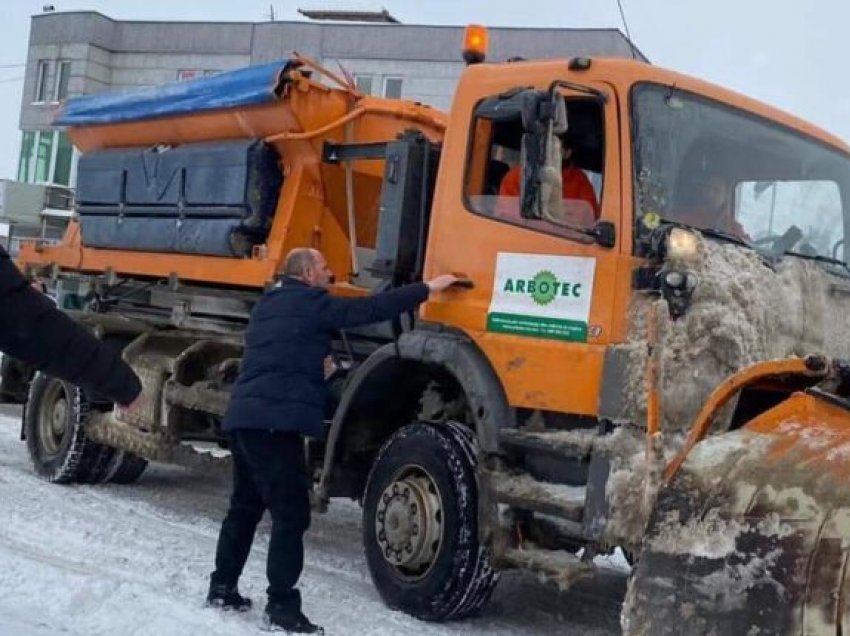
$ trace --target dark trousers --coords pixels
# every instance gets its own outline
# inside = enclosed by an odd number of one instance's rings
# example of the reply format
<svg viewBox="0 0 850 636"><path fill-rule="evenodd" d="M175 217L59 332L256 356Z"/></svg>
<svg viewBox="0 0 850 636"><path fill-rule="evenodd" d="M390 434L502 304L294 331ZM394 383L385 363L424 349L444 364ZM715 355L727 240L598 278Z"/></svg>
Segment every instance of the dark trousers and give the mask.
<svg viewBox="0 0 850 636"><path fill-rule="evenodd" d="M269 609L281 614L291 614L301 610L300 592L295 587L303 568L303 534L310 524L310 509L303 437L300 433L244 429L237 429L230 433L233 470L233 490L228 511L222 525L216 553L215 570L211 576L212 582L235 586L242 572L252 544L257 525L266 509L271 513L272 525L267 561L268 593Z"/></svg>

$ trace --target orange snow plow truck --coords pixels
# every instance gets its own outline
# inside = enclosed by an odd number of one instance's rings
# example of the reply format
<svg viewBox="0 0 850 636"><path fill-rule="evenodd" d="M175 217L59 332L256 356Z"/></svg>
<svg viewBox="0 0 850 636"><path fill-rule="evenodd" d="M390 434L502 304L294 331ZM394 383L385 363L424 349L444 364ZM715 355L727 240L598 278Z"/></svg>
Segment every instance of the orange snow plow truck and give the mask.
<svg viewBox="0 0 850 636"><path fill-rule="evenodd" d="M29 244L19 256L21 269L50 283L62 308L119 348L144 381L146 405L131 420L62 381L36 373L29 386L23 430L36 471L57 482L133 481L151 460L202 464L187 446L203 441L227 444L219 426L240 361L242 337L253 303L274 284L287 250L306 245L323 250L337 279L331 293L357 297L447 271L463 283L430 298L415 316L339 334L334 346L325 437L304 442L313 477L312 501L320 512L337 496L362 501L364 553L375 585L388 604L427 621L461 618L483 610L502 570L522 567L562 586L594 572L593 556L621 546L634 562L622 619L625 634L840 634L850 632L850 322L850 246L850 149L837 138L777 110L704 82L635 61L590 58L469 64L459 81L449 114L410 101L370 97L309 58L295 54L292 59L167 86L69 99L57 116L80 152L74 217L60 245Z"/></svg>

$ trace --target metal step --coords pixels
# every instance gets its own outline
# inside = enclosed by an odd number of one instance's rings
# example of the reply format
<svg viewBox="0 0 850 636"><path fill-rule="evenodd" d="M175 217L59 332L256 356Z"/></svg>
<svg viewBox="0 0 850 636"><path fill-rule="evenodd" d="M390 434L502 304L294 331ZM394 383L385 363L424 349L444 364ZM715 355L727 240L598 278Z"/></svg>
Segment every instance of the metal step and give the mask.
<svg viewBox="0 0 850 636"><path fill-rule="evenodd" d="M591 453L599 450L599 442L605 437L599 435L595 429L530 431L518 429L501 429L499 433L499 441L505 447L583 459L589 457Z"/></svg>
<svg viewBox="0 0 850 636"><path fill-rule="evenodd" d="M489 485L496 502L514 507L557 517L581 523L583 516L585 501L585 488L542 482L525 473L513 474L493 472L488 474Z"/></svg>
<svg viewBox="0 0 850 636"><path fill-rule="evenodd" d="M557 583L563 590L578 580L594 573L596 569L592 562L586 562L569 552L561 550L546 550L533 547L509 548L498 558L497 564L502 567L509 567L525 569L540 575L546 580Z"/></svg>

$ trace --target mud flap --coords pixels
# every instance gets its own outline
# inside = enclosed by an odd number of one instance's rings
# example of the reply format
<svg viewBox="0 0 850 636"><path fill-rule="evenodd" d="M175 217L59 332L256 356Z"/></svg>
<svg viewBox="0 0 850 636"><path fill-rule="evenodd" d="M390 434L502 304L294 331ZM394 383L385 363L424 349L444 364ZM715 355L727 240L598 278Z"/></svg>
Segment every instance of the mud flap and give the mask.
<svg viewBox="0 0 850 636"><path fill-rule="evenodd" d="M623 613L623 632L628 635L697 634L786 635L842 634L850 631L847 571L850 534L850 412L817 396L799 393L753 420L745 428L701 441L672 481L661 490L649 524L641 557L632 577Z"/></svg>

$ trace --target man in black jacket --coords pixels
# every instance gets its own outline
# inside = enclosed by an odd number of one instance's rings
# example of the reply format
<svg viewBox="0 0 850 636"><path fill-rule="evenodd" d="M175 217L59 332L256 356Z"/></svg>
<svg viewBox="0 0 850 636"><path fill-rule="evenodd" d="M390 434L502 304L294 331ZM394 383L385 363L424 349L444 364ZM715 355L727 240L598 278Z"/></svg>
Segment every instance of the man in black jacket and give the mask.
<svg viewBox="0 0 850 636"><path fill-rule="evenodd" d="M121 356L57 308L48 297L33 288L10 259L6 251L0 247L0 352L32 365L46 374L58 377L79 386L85 390L105 397L122 406L131 405L139 396L142 389L141 382L129 365L122 360Z"/></svg>
<svg viewBox="0 0 850 636"><path fill-rule="evenodd" d="M446 275L365 298L348 299L331 296L326 289L334 278L322 254L316 250L296 249L285 260L282 282L255 305L245 336L245 349L240 370L222 426L229 433L234 471L233 491L228 512L222 525L207 603L228 609L247 610L252 602L238 593L237 584L247 558L258 522L267 508L271 512L272 526L267 562L268 592L266 619L270 625L294 633L324 633L303 615L297 583L303 567L303 535L310 523L309 486L305 460L303 435L322 438L325 401L323 362L330 352L330 343L337 330L387 320L416 308L433 291L442 291L457 281L457 277Z"/></svg>

